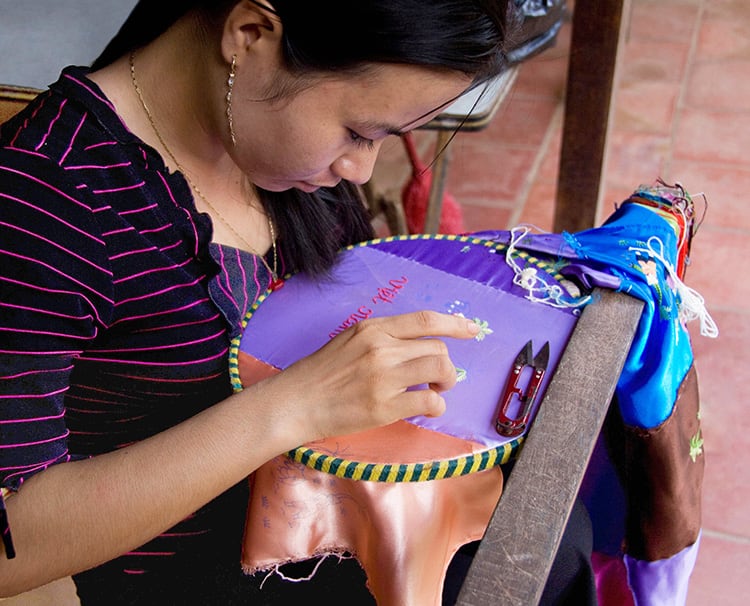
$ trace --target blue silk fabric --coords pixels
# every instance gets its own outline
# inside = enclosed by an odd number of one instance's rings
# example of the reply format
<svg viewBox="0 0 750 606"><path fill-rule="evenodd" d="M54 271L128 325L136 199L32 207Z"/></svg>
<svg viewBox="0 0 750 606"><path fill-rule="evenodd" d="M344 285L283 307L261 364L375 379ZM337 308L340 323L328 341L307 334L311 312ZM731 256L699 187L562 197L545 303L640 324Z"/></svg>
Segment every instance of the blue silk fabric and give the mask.
<svg viewBox="0 0 750 606"><path fill-rule="evenodd" d="M574 233L526 235L516 242L516 247L545 257L560 264L560 273L574 278L585 287L601 286L624 292L644 301L645 305L635 338L619 380L616 393L622 416L626 424L643 428L654 428L669 417L676 399L677 391L693 361L693 353L686 328L678 319L680 296L663 262L647 252L650 246L674 268L677 264L679 234L669 222L651 208L635 203L625 203L600 227ZM513 237L507 232L485 232L476 236L508 241Z"/></svg>

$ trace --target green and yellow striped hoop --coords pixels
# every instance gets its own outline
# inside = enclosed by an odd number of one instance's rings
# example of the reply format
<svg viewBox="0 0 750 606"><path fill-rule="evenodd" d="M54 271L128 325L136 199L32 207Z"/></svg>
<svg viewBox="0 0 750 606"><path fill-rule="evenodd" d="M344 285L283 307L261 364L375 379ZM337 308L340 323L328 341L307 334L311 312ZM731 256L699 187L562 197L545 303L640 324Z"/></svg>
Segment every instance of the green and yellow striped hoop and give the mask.
<svg viewBox="0 0 750 606"><path fill-rule="evenodd" d="M288 452L288 456L296 462L316 470L344 479L390 483L431 481L476 473L508 462L516 455L523 441L523 436L512 441L480 452L448 459L424 463L409 463L401 464L362 462L337 457L306 447L300 447Z"/></svg>
<svg viewBox="0 0 750 606"><path fill-rule="evenodd" d="M294 461L307 467L345 479L392 483L429 481L466 475L482 471L507 463L515 457L523 442L523 436L504 444L469 454L447 459L415 463L390 463L358 461L337 457L304 445L290 451L286 455ZM350 245L342 250L348 250L396 241L414 240L448 240L486 247L496 253L506 255L508 248L507 244L470 235L436 234L410 234L384 237ZM557 264L534 256L523 250L513 249L512 257L539 268L557 280L563 279ZM229 353L229 371L231 383L235 393L243 389L239 371L239 356L241 335L231 341ZM273 291L269 289L260 295L247 312L242 322L243 331L254 314ZM294 274L288 274L284 279L290 279Z"/></svg>
<svg viewBox="0 0 750 606"><path fill-rule="evenodd" d="M407 234L405 235L394 235L362 242L347 246L342 250L347 250L396 241L417 240L442 240L462 242L483 246L503 254L507 253L508 245L500 242L471 235L441 234ZM545 259L540 259L522 249L514 249L510 255L515 259L520 259L546 272L557 280L561 280L565 277L559 272L559 264Z"/></svg>

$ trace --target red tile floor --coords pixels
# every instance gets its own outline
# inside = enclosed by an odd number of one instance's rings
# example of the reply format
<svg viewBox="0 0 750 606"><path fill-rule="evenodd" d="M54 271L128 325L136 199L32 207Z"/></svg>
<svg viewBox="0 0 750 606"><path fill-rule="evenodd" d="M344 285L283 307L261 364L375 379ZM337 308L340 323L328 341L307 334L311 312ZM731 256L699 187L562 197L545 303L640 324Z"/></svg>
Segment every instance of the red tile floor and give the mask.
<svg viewBox="0 0 750 606"><path fill-rule="evenodd" d="M686 283L701 293L720 331L719 339L707 339L693 331L693 346L701 383L706 464L703 539L688 598L688 606L746 606L750 601L750 479L750 409L744 410L741 382L750 366L750 281L741 274L741 259L750 259L750 212L742 212L750 190L750 38L750 3L746 0L633 0L627 18L627 35L616 94L601 217L605 217L641 183L651 183L659 176L670 182L680 181L693 195L703 191L708 199L708 212L694 241ZM462 207L466 230L505 229L522 222L551 230L570 28L565 25L554 48L523 64L512 91L486 130L458 134L453 141L447 189ZM374 177L396 195L408 171L398 142L386 146ZM62 594L51 587L34 597L28 595L7 602L15 604L63 604Z"/></svg>
<svg viewBox="0 0 750 606"><path fill-rule="evenodd" d="M686 283L702 294L720 332L718 339L709 339L692 330L694 352L702 389L702 419L705 442L704 527L701 547L688 598L688 606L747 606L750 598L750 410L745 409L742 382L750 365L750 282L742 272L742 259L750 259L750 214L746 207L750 184L750 3L746 0L634 0L626 14L627 28L616 92L601 212L602 219L637 186L661 177L670 182L681 182L691 194L705 193L709 210L695 237ZM453 139L447 189L462 207L466 230L505 229L522 222L551 230L570 30L566 23L555 46L522 65L511 92L489 126L482 131L460 133ZM387 149L375 172L376 178L393 167L399 150Z"/></svg>

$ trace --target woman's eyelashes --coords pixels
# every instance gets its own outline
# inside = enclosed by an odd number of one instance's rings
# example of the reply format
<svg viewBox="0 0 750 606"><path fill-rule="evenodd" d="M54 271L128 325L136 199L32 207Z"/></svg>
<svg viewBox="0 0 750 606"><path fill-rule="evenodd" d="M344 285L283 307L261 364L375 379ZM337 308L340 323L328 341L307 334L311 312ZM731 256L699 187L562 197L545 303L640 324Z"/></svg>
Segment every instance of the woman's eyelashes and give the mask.
<svg viewBox="0 0 750 606"><path fill-rule="evenodd" d="M369 150L374 150L374 142L373 140L363 136L351 129L348 129L350 139L354 142L357 147L367 148Z"/></svg>

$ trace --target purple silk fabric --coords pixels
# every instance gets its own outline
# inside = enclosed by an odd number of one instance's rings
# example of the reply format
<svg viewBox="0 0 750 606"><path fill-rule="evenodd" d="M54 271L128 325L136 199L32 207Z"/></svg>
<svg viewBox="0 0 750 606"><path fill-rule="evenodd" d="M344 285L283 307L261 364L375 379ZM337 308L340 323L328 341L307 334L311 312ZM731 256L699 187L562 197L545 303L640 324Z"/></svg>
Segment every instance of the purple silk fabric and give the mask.
<svg viewBox="0 0 750 606"><path fill-rule="evenodd" d="M672 606L676 604L685 604L687 598L689 579L694 568L699 549L700 541L700 536L695 543L672 556L668 558L651 562L638 560L626 554L623 559L627 570L628 584L634 596L636 604L642 604L652 606Z"/></svg>
<svg viewBox="0 0 750 606"><path fill-rule="evenodd" d="M272 293L249 318L240 346L242 351L275 368L282 369L319 348L345 328L368 317L386 316L425 309L464 315L483 325L482 333L472 341L446 339L452 360L459 374L459 382L446 394L447 412L437 418L417 417L410 419L414 424L493 447L509 441L496 432L494 425L499 400L516 356L529 340L536 355L546 341L550 346L550 359L541 394L559 359L577 319L572 310L555 308L526 300L525 291L513 284L514 271L506 264L503 251L478 240L454 240L437 238L385 241L345 251L330 280L319 283L299 274L288 280L283 288ZM529 375L522 375L519 386L523 387ZM551 275L545 273L545 280L556 283Z"/></svg>

